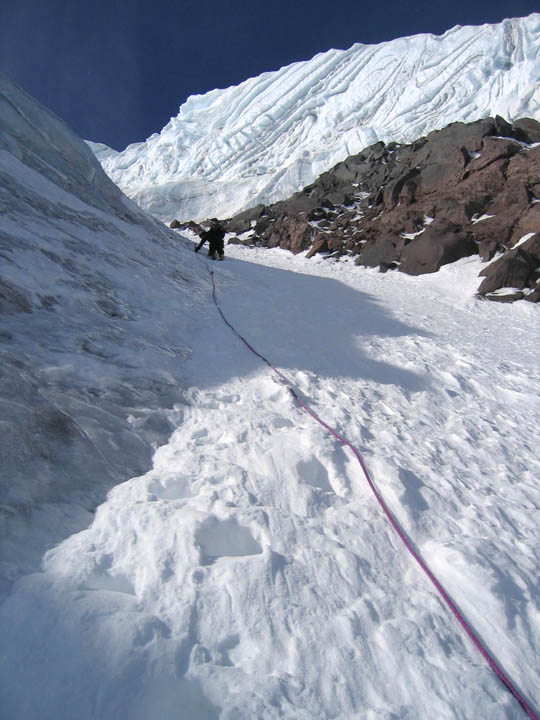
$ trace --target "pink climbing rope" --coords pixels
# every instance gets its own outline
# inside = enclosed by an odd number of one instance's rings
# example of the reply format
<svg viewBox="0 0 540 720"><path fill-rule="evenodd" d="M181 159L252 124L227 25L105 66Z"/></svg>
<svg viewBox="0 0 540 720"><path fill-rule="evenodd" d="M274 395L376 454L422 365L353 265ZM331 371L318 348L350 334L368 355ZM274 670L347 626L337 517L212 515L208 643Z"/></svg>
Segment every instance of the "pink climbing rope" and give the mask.
<svg viewBox="0 0 540 720"><path fill-rule="evenodd" d="M536 714L489 652L446 591L414 547L386 504L376 487L360 454L354 446L320 418L304 402L297 393L291 381L285 376L265 357L254 348L236 329L228 320L221 309L217 300L214 272L204 263L211 277L213 301L223 321L246 347L272 370L288 387L298 405L342 444L351 450L361 467L366 480L391 525L409 552L433 584L454 616L493 671L506 688L514 697L531 720L540 720Z"/></svg>

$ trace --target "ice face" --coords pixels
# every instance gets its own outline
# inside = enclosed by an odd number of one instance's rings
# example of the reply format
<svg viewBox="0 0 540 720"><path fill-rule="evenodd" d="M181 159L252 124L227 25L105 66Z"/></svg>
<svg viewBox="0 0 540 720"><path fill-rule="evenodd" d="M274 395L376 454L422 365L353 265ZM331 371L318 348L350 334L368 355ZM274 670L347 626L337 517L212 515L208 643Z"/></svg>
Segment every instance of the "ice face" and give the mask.
<svg viewBox="0 0 540 720"><path fill-rule="evenodd" d="M0 384L0 495L0 593L22 572L37 568L45 548L87 524L91 513L113 484L148 469L154 445L167 439L171 427L161 411L179 400L182 388L181 361L190 355L190 337L198 310L193 309L202 289L192 255L180 238L138 209L108 178L89 149L64 123L7 80L0 77L0 309L2 321L0 332L1 379Z"/></svg>
<svg viewBox="0 0 540 720"><path fill-rule="evenodd" d="M357 44L346 51L334 50L248 80L239 85L189 98L161 132L118 153L100 146L96 149L106 171L132 199L160 219L203 219L211 215L229 217L246 208L288 197L338 162L378 140L408 142L455 121L470 121L498 114L511 121L527 115L540 120L539 69L540 13L481 27L457 27L440 36L418 35L371 46Z"/></svg>

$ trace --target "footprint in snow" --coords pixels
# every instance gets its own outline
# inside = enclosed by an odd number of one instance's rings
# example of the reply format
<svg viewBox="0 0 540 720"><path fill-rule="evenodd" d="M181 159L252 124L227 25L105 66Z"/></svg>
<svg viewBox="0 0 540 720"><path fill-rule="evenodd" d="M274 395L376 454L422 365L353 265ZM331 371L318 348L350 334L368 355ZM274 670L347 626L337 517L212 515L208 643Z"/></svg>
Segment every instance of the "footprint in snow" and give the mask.
<svg viewBox="0 0 540 720"><path fill-rule="evenodd" d="M177 500L192 497L191 484L189 477L183 476L174 476L166 478L155 478L151 480L148 486L148 491L156 497L166 500Z"/></svg>
<svg viewBox="0 0 540 720"><path fill-rule="evenodd" d="M321 462L317 458L313 458L307 461L302 461L297 464L297 469L299 477L307 484L325 494L334 494L333 488L330 482L328 472Z"/></svg>
<svg viewBox="0 0 540 720"><path fill-rule="evenodd" d="M206 444L208 436L208 431L204 428L192 432L191 437L192 441L197 445Z"/></svg>
<svg viewBox="0 0 540 720"><path fill-rule="evenodd" d="M103 555L96 564L93 572L86 578L85 585L87 589L121 593L129 595L135 595L135 590L131 581L122 573L114 569L112 565L112 555Z"/></svg>
<svg viewBox="0 0 540 720"><path fill-rule="evenodd" d="M239 525L234 519L220 520L215 517L208 517L195 532L195 542L200 546L200 566L211 565L221 557L244 557L263 553L262 549L253 537L249 529Z"/></svg>
<svg viewBox="0 0 540 720"><path fill-rule="evenodd" d="M223 404L235 404L241 401L241 396L237 393L230 394L225 394L220 396L216 396L216 400Z"/></svg>

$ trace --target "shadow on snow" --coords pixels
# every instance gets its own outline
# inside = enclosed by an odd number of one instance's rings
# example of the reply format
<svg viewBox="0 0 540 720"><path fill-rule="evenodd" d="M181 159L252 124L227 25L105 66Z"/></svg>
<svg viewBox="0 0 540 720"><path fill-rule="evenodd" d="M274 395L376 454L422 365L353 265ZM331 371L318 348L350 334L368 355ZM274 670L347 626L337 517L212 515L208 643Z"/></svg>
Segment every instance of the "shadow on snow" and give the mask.
<svg viewBox="0 0 540 720"><path fill-rule="evenodd" d="M429 380L425 375L390 363L382 357L376 357L372 346L377 344L376 338L426 336L424 331L401 322L370 294L356 290L337 280L282 270L233 259L224 265L205 262L215 275L218 302L227 319L246 340L275 366L284 370L303 370L324 378L349 378L399 386L403 391L416 392L429 388ZM212 385L225 383L229 379L261 370L262 361L249 352L222 321L213 304L209 311L208 326L195 341L194 360L198 368L209 367L205 382L197 371L197 383Z"/></svg>

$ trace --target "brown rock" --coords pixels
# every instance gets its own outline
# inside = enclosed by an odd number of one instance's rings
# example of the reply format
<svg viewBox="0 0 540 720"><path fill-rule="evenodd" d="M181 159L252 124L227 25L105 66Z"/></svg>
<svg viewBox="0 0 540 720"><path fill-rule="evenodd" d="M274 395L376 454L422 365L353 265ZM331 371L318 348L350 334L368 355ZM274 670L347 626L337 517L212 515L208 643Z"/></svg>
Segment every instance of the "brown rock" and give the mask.
<svg viewBox="0 0 540 720"><path fill-rule="evenodd" d="M310 258L314 256L317 252L328 252L328 242L326 236L321 236L313 242L312 246L306 255L306 258Z"/></svg>
<svg viewBox="0 0 540 720"><path fill-rule="evenodd" d="M521 147L519 143L511 139L491 137L486 137L483 141L480 157L471 161L470 172L477 172L483 169L499 160L508 160L521 151Z"/></svg>
<svg viewBox="0 0 540 720"><path fill-rule="evenodd" d="M342 250L344 242L343 237L341 234L333 232L334 233L329 233L325 235L327 242L329 251L333 251ZM350 239L354 242L353 238Z"/></svg>
<svg viewBox="0 0 540 720"><path fill-rule="evenodd" d="M514 181L508 180L505 186L493 201L489 212L493 214L498 218L499 222L503 221L508 225L513 225L520 216L528 211L530 206L530 194L525 184L518 179Z"/></svg>
<svg viewBox="0 0 540 720"><path fill-rule="evenodd" d="M525 235L529 233L535 233L540 235L540 203L535 203L526 211L516 224L513 231L510 243L512 245L518 242Z"/></svg>
<svg viewBox="0 0 540 720"><path fill-rule="evenodd" d="M526 119L511 124L499 116L468 124L456 123L407 145L377 143L337 165L299 193L270 207L254 209L236 220L246 229L254 224L263 245L288 249L296 253L310 248L309 257L320 251L357 254L359 265L378 266L383 271L399 264L399 269L414 274L437 271L441 265L478 252L486 262L503 252L504 263L500 258L487 267L481 292L490 294L501 287L517 287L516 282L524 283L522 290L534 287L540 263L536 237L540 238L540 203L533 202L540 197L540 147L527 147L524 143L540 142L540 123ZM537 234L510 254L508 249L532 231ZM414 234L423 229L423 233L411 239L402 236ZM493 217L476 222L482 214ZM426 226L425 215L435 219ZM317 220L318 229L308 225ZM534 288L531 301L537 296Z"/></svg>
<svg viewBox="0 0 540 720"><path fill-rule="evenodd" d="M512 222L503 214L499 214L470 226L470 231L473 235L478 245L479 254L482 260L487 261L491 260L497 252L503 252L508 249L512 230Z"/></svg>
<svg viewBox="0 0 540 720"><path fill-rule="evenodd" d="M479 295L486 295L506 287L511 288L522 289L530 287L534 287L538 274L536 271L537 261L525 251L518 248L506 253L500 258L492 263L479 274L485 277L478 290Z"/></svg>
<svg viewBox="0 0 540 720"><path fill-rule="evenodd" d="M470 233L455 233L451 232L439 233L435 230L428 228L424 233L416 238L407 245L402 253L400 270L412 275L418 275L438 271L442 265L454 262L461 258L475 254L479 251Z"/></svg>
<svg viewBox="0 0 540 720"><path fill-rule="evenodd" d="M389 235L383 235L378 237L376 241L372 241L366 245L359 255L355 262L356 265L361 265L371 267L379 266L383 264L388 265L398 259L398 252L396 248L397 238Z"/></svg>
<svg viewBox="0 0 540 720"><path fill-rule="evenodd" d="M536 302L534 303L540 302L540 287L537 285L535 289L533 291L526 295L524 299L530 302Z"/></svg>
<svg viewBox="0 0 540 720"><path fill-rule="evenodd" d="M260 204L239 214L233 218L224 222L227 232L241 234L251 229L253 224L258 221L265 211L265 205Z"/></svg>
<svg viewBox="0 0 540 720"><path fill-rule="evenodd" d="M268 247L279 247L290 250L296 254L308 248L311 242L313 231L310 225L304 220L295 217L281 216L271 225L267 229L264 234L264 244Z"/></svg>
<svg viewBox="0 0 540 720"><path fill-rule="evenodd" d="M519 246L518 250L525 253L533 259L531 260L540 262L540 231Z"/></svg>
<svg viewBox="0 0 540 720"><path fill-rule="evenodd" d="M540 143L540 123L534 119L528 118L524 118L518 120L513 123L513 127L519 132L518 139L528 143Z"/></svg>
<svg viewBox="0 0 540 720"><path fill-rule="evenodd" d="M203 230L202 226L197 223L193 221L182 222L182 223L177 220L173 220L169 226L174 229L185 230L190 230L196 234L200 234Z"/></svg>

